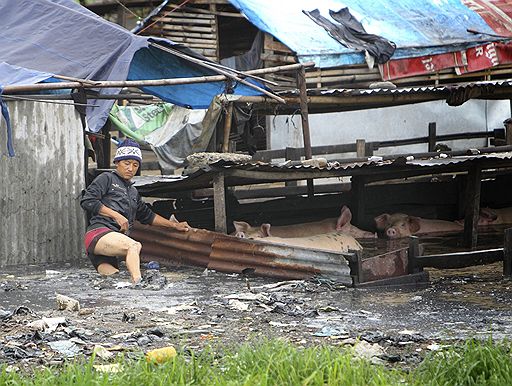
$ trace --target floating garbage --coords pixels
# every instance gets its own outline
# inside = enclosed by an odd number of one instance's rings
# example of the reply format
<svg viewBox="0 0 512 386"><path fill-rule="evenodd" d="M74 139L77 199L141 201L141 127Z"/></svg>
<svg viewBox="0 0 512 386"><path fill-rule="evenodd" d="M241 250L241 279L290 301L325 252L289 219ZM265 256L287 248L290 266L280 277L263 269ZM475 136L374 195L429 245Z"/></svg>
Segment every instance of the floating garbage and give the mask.
<svg viewBox="0 0 512 386"><path fill-rule="evenodd" d="M172 359L177 356L177 353L174 347L170 346L166 346L168 347L159 348L159 349L152 350L146 353L146 359L148 362L161 363L168 361Z"/></svg>

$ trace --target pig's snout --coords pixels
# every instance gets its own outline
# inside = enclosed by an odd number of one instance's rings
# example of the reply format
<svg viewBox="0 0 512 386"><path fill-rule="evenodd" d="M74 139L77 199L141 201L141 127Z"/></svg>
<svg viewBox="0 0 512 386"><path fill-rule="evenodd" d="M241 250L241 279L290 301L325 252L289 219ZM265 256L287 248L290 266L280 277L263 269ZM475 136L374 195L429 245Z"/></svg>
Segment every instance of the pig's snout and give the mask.
<svg viewBox="0 0 512 386"><path fill-rule="evenodd" d="M389 238L396 238L398 237L398 233L396 229L392 227L386 230L386 236Z"/></svg>

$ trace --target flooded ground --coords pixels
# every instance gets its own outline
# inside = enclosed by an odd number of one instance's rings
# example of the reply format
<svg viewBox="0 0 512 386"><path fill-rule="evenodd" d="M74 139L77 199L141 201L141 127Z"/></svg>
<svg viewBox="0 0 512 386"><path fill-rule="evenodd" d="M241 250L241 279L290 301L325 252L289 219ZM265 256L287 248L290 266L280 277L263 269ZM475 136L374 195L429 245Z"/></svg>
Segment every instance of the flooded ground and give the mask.
<svg viewBox="0 0 512 386"><path fill-rule="evenodd" d="M86 262L79 266L36 266L0 273L0 362L19 365L58 363L65 357L83 354L89 355L97 344L112 350L134 353L171 344L178 348L198 350L209 344L236 344L256 338L282 338L300 345L330 344L335 345L354 344L356 338L378 346L380 359L406 366L417 364L425 353L447 340L480 337L506 338L512 331L512 283L502 279L502 263L459 270L429 270L430 284L420 287L406 287L362 289L348 288L323 280L282 282L264 278L245 278L235 274L226 274L194 268L161 268L160 272L167 278L167 284L161 290L122 288L127 279L125 275L104 281ZM66 295L80 301L81 311L57 310L56 294ZM54 329L30 327L30 323L44 318L65 317L65 323L58 324ZM74 348L68 351L51 342L66 342Z"/></svg>

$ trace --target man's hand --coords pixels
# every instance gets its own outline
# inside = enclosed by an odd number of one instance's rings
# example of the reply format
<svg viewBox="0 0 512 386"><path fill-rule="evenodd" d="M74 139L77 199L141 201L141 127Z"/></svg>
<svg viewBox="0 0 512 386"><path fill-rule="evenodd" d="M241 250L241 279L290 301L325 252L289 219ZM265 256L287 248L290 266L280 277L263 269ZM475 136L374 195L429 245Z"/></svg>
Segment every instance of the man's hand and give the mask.
<svg viewBox="0 0 512 386"><path fill-rule="evenodd" d="M171 222L169 227L175 229L179 231L185 232L189 231L190 227L188 223L186 222Z"/></svg>
<svg viewBox="0 0 512 386"><path fill-rule="evenodd" d="M129 228L129 222L127 218L126 218L122 215L118 213L117 214L114 218L114 219L118 224L120 227L120 232L123 233L127 232Z"/></svg>
<svg viewBox="0 0 512 386"><path fill-rule="evenodd" d="M165 227L172 229L183 232L189 231L191 227L189 225L187 222L179 222L173 215L169 220L157 214L156 214L152 224L153 225Z"/></svg>

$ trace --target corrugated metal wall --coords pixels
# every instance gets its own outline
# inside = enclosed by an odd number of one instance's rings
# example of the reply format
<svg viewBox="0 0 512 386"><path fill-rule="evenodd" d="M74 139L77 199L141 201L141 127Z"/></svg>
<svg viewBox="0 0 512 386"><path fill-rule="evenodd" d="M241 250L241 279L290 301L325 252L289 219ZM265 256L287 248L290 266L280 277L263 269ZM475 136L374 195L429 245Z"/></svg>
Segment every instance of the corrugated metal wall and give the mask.
<svg viewBox="0 0 512 386"><path fill-rule="evenodd" d="M79 117L72 106L23 101L7 102L10 113L16 155L13 159L7 157L5 123L2 118L0 125L0 267L13 265L76 260L84 258L83 236L85 227L85 221L78 199L84 184L83 134Z"/></svg>

